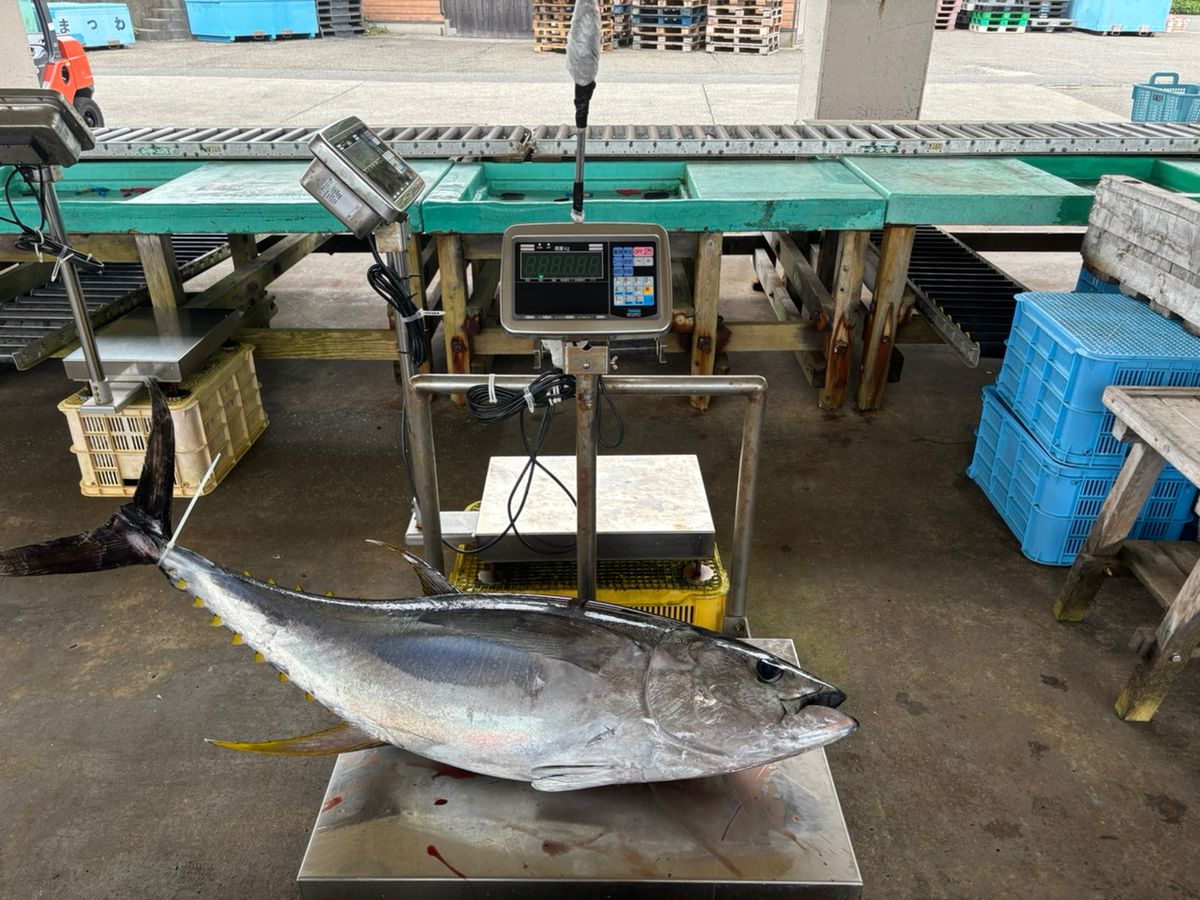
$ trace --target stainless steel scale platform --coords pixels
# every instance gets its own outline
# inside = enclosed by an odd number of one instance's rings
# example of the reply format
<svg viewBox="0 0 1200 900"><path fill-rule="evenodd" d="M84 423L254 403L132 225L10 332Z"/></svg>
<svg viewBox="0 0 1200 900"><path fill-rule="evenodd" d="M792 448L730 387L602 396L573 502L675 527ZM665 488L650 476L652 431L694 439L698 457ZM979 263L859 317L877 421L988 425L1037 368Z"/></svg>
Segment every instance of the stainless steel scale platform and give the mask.
<svg viewBox="0 0 1200 900"><path fill-rule="evenodd" d="M632 785L562 793L542 793L523 783L470 775L390 747L339 756L297 878L304 900L396 897L477 900L497 898L660 898L704 896L714 898L842 898L858 896L863 883L824 751L818 749L775 765L716 778L648 785ZM795 648L791 640L758 639L753 644L796 662Z"/></svg>

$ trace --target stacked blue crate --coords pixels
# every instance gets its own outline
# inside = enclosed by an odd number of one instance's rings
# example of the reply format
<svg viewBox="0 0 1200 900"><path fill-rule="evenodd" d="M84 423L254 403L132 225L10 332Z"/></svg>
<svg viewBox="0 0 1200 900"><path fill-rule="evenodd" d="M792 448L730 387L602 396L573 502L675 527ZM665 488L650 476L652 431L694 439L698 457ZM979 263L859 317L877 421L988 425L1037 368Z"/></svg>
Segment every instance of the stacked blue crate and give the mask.
<svg viewBox="0 0 1200 900"><path fill-rule="evenodd" d="M1024 554L1041 563L1067 565L1074 560L1129 450L1111 435L1114 419L1102 403L1102 393L1108 385L1200 386L1200 339L1137 301L1118 293L1030 293L1020 295L1006 357L995 386L986 390L975 456L968 473L979 484L1021 542ZM1191 521L1196 489L1169 466L1156 486L1132 533L1136 538L1160 540L1177 539Z"/></svg>
<svg viewBox="0 0 1200 900"><path fill-rule="evenodd" d="M315 0L185 0L192 34L199 40L232 42L238 38L275 39L279 37L318 37L319 29Z"/></svg>
<svg viewBox="0 0 1200 900"><path fill-rule="evenodd" d="M123 3L49 3L48 7L55 33L74 37L87 49L129 46L136 41L128 6Z"/></svg>

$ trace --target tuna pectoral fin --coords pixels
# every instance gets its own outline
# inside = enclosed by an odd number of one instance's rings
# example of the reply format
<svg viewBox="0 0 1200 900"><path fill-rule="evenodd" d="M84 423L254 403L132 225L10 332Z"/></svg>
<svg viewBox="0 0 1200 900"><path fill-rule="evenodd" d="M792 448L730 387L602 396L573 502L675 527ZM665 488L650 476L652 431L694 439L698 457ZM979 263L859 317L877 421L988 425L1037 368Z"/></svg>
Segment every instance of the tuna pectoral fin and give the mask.
<svg viewBox="0 0 1200 900"><path fill-rule="evenodd" d="M237 751L292 756L324 756L384 746L383 742L359 728L348 723L341 723L333 728L305 736L262 742L233 742L206 740L211 745Z"/></svg>
<svg viewBox="0 0 1200 900"><path fill-rule="evenodd" d="M532 779L532 787L536 790L546 792L562 792L616 784L614 776L617 767L607 764L576 764L554 765L535 766L531 771Z"/></svg>

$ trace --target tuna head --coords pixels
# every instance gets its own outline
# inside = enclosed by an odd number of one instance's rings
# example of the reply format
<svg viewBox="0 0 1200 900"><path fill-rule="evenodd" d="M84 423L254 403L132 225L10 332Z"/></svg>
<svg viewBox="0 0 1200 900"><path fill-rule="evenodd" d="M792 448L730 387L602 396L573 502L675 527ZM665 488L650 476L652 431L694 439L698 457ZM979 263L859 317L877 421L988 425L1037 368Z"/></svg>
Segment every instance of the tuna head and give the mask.
<svg viewBox="0 0 1200 900"><path fill-rule="evenodd" d="M857 729L857 721L835 709L845 698L844 692L810 675L784 659L730 639L690 629L676 629L665 635L655 648L646 676L645 695L648 710L657 725L681 747L729 761L723 771L733 771L782 759L837 741Z"/></svg>

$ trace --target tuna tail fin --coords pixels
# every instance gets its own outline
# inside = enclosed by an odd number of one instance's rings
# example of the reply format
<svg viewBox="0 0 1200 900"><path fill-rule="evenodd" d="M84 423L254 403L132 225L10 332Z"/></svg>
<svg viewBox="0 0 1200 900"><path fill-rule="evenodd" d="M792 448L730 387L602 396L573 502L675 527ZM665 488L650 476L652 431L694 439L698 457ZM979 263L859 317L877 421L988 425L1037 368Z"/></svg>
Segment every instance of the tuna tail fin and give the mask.
<svg viewBox="0 0 1200 900"><path fill-rule="evenodd" d="M172 419L165 399L157 384L149 381L148 387L152 404L152 425L142 472L133 500L124 506L104 526L84 533L0 552L0 576L31 576L96 572L128 566L157 564L171 535L171 502L174 486L175 439Z"/></svg>

